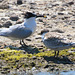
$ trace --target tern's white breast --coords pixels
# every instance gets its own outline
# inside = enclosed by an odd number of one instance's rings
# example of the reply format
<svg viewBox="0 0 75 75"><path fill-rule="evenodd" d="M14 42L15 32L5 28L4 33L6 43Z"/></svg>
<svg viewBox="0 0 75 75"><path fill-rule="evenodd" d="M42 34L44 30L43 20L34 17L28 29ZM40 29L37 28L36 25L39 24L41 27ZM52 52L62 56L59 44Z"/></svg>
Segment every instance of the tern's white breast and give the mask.
<svg viewBox="0 0 75 75"><path fill-rule="evenodd" d="M30 29L32 32L32 33L35 32L36 28L36 24L35 19L37 18L33 17L28 19L27 19L24 24L26 28Z"/></svg>

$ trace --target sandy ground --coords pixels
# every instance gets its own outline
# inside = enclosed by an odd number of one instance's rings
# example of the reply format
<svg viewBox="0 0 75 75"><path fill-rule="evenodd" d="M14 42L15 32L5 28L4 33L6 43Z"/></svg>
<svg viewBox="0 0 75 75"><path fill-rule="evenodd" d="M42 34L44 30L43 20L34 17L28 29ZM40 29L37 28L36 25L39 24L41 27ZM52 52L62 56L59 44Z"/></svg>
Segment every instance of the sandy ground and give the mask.
<svg viewBox="0 0 75 75"><path fill-rule="evenodd" d="M28 11L35 12L37 15L37 13L42 14L44 14L48 17L46 18L40 18L36 19L37 25L36 32L31 36L27 38L31 40L29 41L25 40L25 43L30 46L35 47L37 47L39 49L44 49L44 47L45 47L41 41L41 35L38 34L41 32L41 30L45 29L49 29L49 31L56 31L54 32L58 31L57 32L61 31L64 33L60 33L66 36L67 39L68 37L69 41L74 42L75 42L75 0L65 0L67 1L63 0L40 0L42 1L38 0L29 0L31 1L27 0L29 1L25 0L22 0L22 4L18 5L16 0L12 0L8 1L10 0L6 1L8 0L2 0L4 1L0 1L0 28L3 28L8 27L12 25L15 25L24 21L23 14L24 13ZM5 45L8 46L10 45L14 47L17 46L15 47L20 47L19 41L13 41L9 39L4 37L0 37L0 44L1 48L5 46ZM16 17L20 19L18 19L15 21L11 20L10 17L13 16L15 16L13 15L18 16ZM73 70L75 70L74 67L73 67L72 66ZM49 48L48 50L50 50ZM72 65L74 66L74 64ZM67 65L66 67L68 67Z"/></svg>

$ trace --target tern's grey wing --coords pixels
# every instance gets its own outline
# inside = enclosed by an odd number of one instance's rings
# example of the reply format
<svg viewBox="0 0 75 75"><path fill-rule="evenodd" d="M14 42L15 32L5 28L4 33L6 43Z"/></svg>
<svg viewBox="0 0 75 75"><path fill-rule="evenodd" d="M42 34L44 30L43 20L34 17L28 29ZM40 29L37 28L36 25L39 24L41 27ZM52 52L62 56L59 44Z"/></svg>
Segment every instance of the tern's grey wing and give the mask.
<svg viewBox="0 0 75 75"><path fill-rule="evenodd" d="M57 49L59 48L62 49L60 48L65 47L69 46L69 43L62 42L61 39L55 38L49 38L45 40L44 39L44 44L49 48L56 48Z"/></svg>
<svg viewBox="0 0 75 75"><path fill-rule="evenodd" d="M8 37L18 39L22 39L26 38L32 34L32 31L26 28L24 27L26 26L18 26L20 27L16 26L18 27L9 28L8 31L2 33L2 35Z"/></svg>

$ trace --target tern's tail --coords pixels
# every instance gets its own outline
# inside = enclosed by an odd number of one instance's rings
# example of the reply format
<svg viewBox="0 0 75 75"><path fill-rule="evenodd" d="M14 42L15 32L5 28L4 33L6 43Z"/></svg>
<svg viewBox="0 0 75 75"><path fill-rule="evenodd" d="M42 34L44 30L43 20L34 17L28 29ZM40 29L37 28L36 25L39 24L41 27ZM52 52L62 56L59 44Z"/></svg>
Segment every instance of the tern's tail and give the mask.
<svg viewBox="0 0 75 75"><path fill-rule="evenodd" d="M75 42L71 43L71 46L74 47L75 47Z"/></svg>
<svg viewBox="0 0 75 75"><path fill-rule="evenodd" d="M6 34L6 30L7 32L8 28L1 28L0 31L0 36L5 36Z"/></svg>
<svg viewBox="0 0 75 75"><path fill-rule="evenodd" d="M2 30L3 29L0 29L0 33Z"/></svg>

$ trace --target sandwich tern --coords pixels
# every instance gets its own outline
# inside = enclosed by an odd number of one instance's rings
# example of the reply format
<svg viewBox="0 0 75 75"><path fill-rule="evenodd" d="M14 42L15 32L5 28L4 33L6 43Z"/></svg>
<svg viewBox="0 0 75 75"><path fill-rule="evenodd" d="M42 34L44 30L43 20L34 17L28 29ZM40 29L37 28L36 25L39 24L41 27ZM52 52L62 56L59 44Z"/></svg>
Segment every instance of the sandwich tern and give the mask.
<svg viewBox="0 0 75 75"><path fill-rule="evenodd" d="M43 15L37 15L33 13L29 12L26 12L25 16L24 14L25 21L24 19L24 23L11 26L8 28L1 28L0 31L0 36L8 37L9 38L15 40L20 40L20 44L23 46L28 46L24 43L24 39L28 37L35 32L36 28L36 24L35 19L39 17L46 17Z"/></svg>

